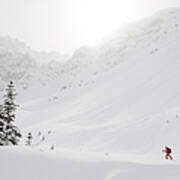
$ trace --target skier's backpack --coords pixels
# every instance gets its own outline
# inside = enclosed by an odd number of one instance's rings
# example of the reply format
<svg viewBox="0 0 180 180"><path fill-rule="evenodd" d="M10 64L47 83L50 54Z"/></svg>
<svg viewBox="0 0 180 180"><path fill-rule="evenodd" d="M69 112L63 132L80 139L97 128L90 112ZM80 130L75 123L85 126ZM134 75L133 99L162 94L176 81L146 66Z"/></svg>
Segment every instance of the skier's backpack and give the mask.
<svg viewBox="0 0 180 180"><path fill-rule="evenodd" d="M173 151L171 149L167 147L167 153L171 153Z"/></svg>

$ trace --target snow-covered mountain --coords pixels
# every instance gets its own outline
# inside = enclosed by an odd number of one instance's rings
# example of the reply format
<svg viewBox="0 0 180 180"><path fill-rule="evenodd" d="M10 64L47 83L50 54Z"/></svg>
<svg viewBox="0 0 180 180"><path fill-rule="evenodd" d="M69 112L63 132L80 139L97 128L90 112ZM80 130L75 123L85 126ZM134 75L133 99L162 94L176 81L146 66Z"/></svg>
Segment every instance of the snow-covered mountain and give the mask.
<svg viewBox="0 0 180 180"><path fill-rule="evenodd" d="M0 152L0 166L1 172L0 179L7 180L15 179L22 180L48 180L71 179L88 180L113 180L152 179L156 180L163 179L169 179L178 180L180 176L179 172L180 156L180 142L178 138L180 134L180 56L180 7L159 12L151 17L132 24L125 24L116 32L102 41L99 45L92 47L87 46L79 48L72 56L54 53L42 53L32 50L25 44L9 37L0 37L0 96L3 96L7 82L14 79L18 93L17 102L20 106L17 115L16 123L23 132L23 139L20 146L15 148L9 147L1 148ZM164 161L161 150L166 145L172 147L174 161ZM31 147L23 147L24 141L28 132L32 132L33 138Z"/></svg>
<svg viewBox="0 0 180 180"><path fill-rule="evenodd" d="M37 52L33 51L23 43L7 38L0 38L0 68L2 68L0 75L1 81L5 82L13 78L18 83L17 87L19 92L18 101L21 106L18 116L18 123L24 130L24 132L31 131L35 134L40 130L45 133L52 130L53 134L49 135L44 143L53 143L57 146L68 148L80 149L86 151L130 152L137 153L147 153L151 151L157 152L164 144L169 144L175 148L180 150L180 143L173 138L179 135L178 127L180 122L179 118L180 108L180 88L179 84L180 78L180 53L179 49L180 45L180 8L162 11L151 17L132 24L125 24L115 33L103 40L102 43L94 47L82 47L76 51L72 56L64 56L64 60L59 61L56 55L48 54L44 54L40 56ZM45 55L48 60L44 63L41 62ZM18 87L21 83L22 88Z"/></svg>
<svg viewBox="0 0 180 180"><path fill-rule="evenodd" d="M45 79L53 79L54 75L63 73L62 72L62 70L65 63L69 58L71 56L67 55L62 55L56 52L49 52L51 53L43 52L38 52L33 50L24 43L16 39L11 38L7 36L8 37L0 37L0 79L1 89L3 90L5 86L8 81L13 80L17 83L18 88L27 89L29 85L30 82L41 78L38 76L46 75ZM43 80L41 80L40 83L43 83ZM53 73L52 71L53 68Z"/></svg>

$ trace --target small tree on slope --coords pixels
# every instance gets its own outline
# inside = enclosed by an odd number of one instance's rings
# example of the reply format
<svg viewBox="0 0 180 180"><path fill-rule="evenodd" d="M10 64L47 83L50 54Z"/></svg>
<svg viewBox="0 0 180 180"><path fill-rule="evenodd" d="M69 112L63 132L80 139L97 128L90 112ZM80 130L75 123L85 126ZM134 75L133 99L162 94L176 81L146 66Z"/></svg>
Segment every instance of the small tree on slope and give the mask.
<svg viewBox="0 0 180 180"><path fill-rule="evenodd" d="M6 94L4 97L4 103L1 107L0 114L0 145L17 145L21 137L21 134L18 128L13 124L15 120L15 112L18 106L14 102L16 95L13 82L11 81L8 85L7 89L6 90L7 93Z"/></svg>
<svg viewBox="0 0 180 180"><path fill-rule="evenodd" d="M31 132L29 132L27 137L26 144L27 146L31 146L32 142L32 136Z"/></svg>

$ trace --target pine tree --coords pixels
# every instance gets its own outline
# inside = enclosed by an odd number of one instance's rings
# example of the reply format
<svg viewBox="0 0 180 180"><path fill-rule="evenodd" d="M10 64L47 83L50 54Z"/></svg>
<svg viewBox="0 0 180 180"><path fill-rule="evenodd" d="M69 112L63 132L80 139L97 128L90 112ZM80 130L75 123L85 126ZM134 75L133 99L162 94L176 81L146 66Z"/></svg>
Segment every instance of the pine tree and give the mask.
<svg viewBox="0 0 180 180"><path fill-rule="evenodd" d="M32 136L31 132L29 132L27 138L26 145L29 146L32 144Z"/></svg>
<svg viewBox="0 0 180 180"><path fill-rule="evenodd" d="M15 112L18 106L14 102L16 95L14 85L12 81L8 84L8 86L6 90L7 93L6 94L4 97L4 103L1 108L0 111L0 145L17 145L21 137L22 137L20 132L18 128L14 125L15 117Z"/></svg>
<svg viewBox="0 0 180 180"><path fill-rule="evenodd" d="M0 145L4 145L5 141L5 135L4 131L5 123L3 119L2 106L0 106Z"/></svg>

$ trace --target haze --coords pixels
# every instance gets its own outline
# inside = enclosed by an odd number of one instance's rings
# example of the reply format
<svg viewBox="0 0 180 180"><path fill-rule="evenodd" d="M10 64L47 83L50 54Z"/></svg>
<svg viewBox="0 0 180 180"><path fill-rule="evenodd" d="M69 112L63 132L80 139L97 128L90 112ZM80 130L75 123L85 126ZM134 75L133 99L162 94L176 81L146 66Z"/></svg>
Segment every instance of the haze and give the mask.
<svg viewBox="0 0 180 180"><path fill-rule="evenodd" d="M1 21L0 35L5 36L7 35L18 39L25 42L35 50L46 51L58 51L62 53L72 53L74 50L83 45L91 45L96 44L105 36L119 27L122 22L129 22L151 15L158 10L173 7L180 6L180 0L105 0L0 0L0 23Z"/></svg>

